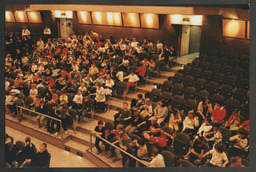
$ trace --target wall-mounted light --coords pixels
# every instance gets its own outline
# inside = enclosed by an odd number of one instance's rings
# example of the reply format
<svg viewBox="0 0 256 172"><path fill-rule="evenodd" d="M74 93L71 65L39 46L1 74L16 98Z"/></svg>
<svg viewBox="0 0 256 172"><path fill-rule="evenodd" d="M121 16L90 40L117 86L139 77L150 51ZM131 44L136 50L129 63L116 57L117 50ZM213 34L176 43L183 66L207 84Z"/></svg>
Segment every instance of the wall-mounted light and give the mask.
<svg viewBox="0 0 256 172"><path fill-rule="evenodd" d="M15 22L14 14L10 11L5 11L5 22Z"/></svg>
<svg viewBox="0 0 256 172"><path fill-rule="evenodd" d="M40 12L27 12L28 17L29 21L29 22L34 23L42 23L41 15Z"/></svg>
<svg viewBox="0 0 256 172"><path fill-rule="evenodd" d="M140 25L139 14L137 13L122 13L124 24L124 26L133 27L140 27Z"/></svg>
<svg viewBox="0 0 256 172"><path fill-rule="evenodd" d="M86 11L79 11L78 13L77 11L78 22L84 24L92 24L90 13Z"/></svg>
<svg viewBox="0 0 256 172"><path fill-rule="evenodd" d="M28 18L26 12L22 11L15 11L14 15L15 14L16 21L19 22L28 22Z"/></svg>

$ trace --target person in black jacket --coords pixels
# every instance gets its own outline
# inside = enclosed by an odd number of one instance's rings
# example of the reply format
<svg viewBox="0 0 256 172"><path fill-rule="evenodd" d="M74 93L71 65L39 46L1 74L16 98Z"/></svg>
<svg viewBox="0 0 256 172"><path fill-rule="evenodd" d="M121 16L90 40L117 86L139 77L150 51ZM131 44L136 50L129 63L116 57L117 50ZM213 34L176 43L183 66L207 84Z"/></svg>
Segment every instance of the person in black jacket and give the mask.
<svg viewBox="0 0 256 172"><path fill-rule="evenodd" d="M56 121L50 118L48 118L47 121L47 132L53 133L54 131L54 125ZM57 106L55 103L52 103L51 105L51 109L47 112L48 116L50 116L56 118L55 111L55 110ZM57 125L59 125L58 123Z"/></svg>
<svg viewBox="0 0 256 172"><path fill-rule="evenodd" d="M10 137L8 137L5 142L5 163L6 167L7 167L11 168L13 165L16 159L16 154L18 153L18 149L16 145L14 144L13 143L13 139Z"/></svg>
<svg viewBox="0 0 256 172"><path fill-rule="evenodd" d="M100 121L98 121L98 125L96 127L93 133L93 134L101 137L105 139L105 127L103 127L103 123L100 119ZM95 145L98 151L98 154L101 153L101 148L99 146L99 142L102 140L97 137L96 138ZM104 141L103 143L105 143Z"/></svg>
<svg viewBox="0 0 256 172"><path fill-rule="evenodd" d="M19 165L23 163L25 160L26 159L32 159L36 152L35 153L36 149L36 148L34 144L32 142L31 144L31 139L30 137L26 137L25 141L26 145L23 149L18 152L16 160L17 161Z"/></svg>
<svg viewBox="0 0 256 172"><path fill-rule="evenodd" d="M50 156L47 150L47 145L46 143L42 143L39 148L39 150L32 159L28 159L27 161L28 165L28 167L48 167L48 166L50 162Z"/></svg>

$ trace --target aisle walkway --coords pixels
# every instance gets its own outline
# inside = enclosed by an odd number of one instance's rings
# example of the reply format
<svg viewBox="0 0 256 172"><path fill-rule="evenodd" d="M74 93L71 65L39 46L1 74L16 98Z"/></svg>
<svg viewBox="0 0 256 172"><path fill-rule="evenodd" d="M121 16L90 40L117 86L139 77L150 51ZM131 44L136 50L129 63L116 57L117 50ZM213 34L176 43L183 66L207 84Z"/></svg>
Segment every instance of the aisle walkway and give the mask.
<svg viewBox="0 0 256 172"><path fill-rule="evenodd" d="M48 147L47 148L49 152L50 152L52 156L51 158L50 167L56 168L63 167L78 167L82 168L84 167L88 168L97 167L91 162L85 158L80 158L82 157L78 156L75 154L68 152L63 149L56 147L50 144L47 144ZM13 137L14 137L14 143L18 140L24 141L25 139L28 135L25 134L21 132L7 126L5 126L5 130L7 134ZM40 145L44 141L35 138L33 137L31 137L32 144L33 142L38 149Z"/></svg>

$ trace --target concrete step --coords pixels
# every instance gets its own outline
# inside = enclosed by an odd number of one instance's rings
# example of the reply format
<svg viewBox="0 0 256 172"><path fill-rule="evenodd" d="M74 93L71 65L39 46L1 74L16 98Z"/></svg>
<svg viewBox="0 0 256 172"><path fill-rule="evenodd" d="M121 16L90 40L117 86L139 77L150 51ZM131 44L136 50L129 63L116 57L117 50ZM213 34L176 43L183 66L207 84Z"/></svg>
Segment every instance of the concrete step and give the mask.
<svg viewBox="0 0 256 172"><path fill-rule="evenodd" d="M106 152L105 154L103 147L102 149L102 153L98 154L97 155L97 150L94 146L91 151L91 149L88 150L88 154L89 153L94 156L98 158L100 160L106 164L110 167L114 168L123 167L122 164L121 159L115 162L113 162L113 157L109 158L107 157ZM115 151L117 152L117 157L121 158L121 155L119 151Z"/></svg>
<svg viewBox="0 0 256 172"><path fill-rule="evenodd" d="M63 149L67 149L67 147L70 151L71 152L76 154L80 154L80 156L85 157L86 152L90 147L86 145L85 145L73 140L68 140L70 141L67 141L64 145L65 148Z"/></svg>
<svg viewBox="0 0 256 172"><path fill-rule="evenodd" d="M61 138L60 134L56 136L54 135L56 134L52 134L46 131L48 130L44 127L40 128L38 128L38 124L32 119L30 118L34 118L30 116L26 116L24 115L23 119L19 122L17 118L18 117L13 117L10 115L5 115L5 119L17 123L17 124L22 126L28 128L32 129L36 131L57 139L61 139ZM68 133L66 136L63 132L63 139L67 138L68 137L73 133L74 133L73 130L68 129L67 131Z"/></svg>
<svg viewBox="0 0 256 172"><path fill-rule="evenodd" d="M119 103L120 99L116 98L114 99L116 100L109 100L108 103L109 108L107 112L101 113L95 113L95 114L94 118L98 120L101 120L105 122L113 122L114 120L114 114L118 112L116 109L117 107L115 106L114 110L111 106L116 105L121 106L119 107L123 107L123 104L120 105Z"/></svg>
<svg viewBox="0 0 256 172"><path fill-rule="evenodd" d="M94 131L95 127L98 125L98 121L100 120L94 119L93 121L85 122L83 122L77 125L77 131L79 131L89 134L93 131Z"/></svg>
<svg viewBox="0 0 256 172"><path fill-rule="evenodd" d="M171 76L172 78L175 74L175 72L169 71L161 71L159 76L161 76L158 78L166 78L169 79L167 78Z"/></svg>
<svg viewBox="0 0 256 172"><path fill-rule="evenodd" d="M76 134L72 134L71 137L72 140L77 142L86 146L90 146L91 145L90 140L90 134L88 134L82 131L78 131L77 129ZM95 141L95 137L93 135L92 139L92 143L93 145Z"/></svg>
<svg viewBox="0 0 256 172"><path fill-rule="evenodd" d="M110 109L118 110L116 109L120 108L119 109L123 108L123 104L125 101L125 100L117 98L112 97L108 102L109 108ZM130 104L130 102L126 102L129 104Z"/></svg>

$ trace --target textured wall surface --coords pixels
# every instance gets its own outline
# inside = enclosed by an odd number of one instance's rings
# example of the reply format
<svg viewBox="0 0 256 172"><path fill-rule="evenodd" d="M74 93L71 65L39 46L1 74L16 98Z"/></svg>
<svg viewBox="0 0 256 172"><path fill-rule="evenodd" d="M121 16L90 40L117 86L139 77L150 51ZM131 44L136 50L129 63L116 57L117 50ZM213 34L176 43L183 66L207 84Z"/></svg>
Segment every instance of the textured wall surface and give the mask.
<svg viewBox="0 0 256 172"><path fill-rule="evenodd" d="M209 52L214 51L219 53L223 52L236 53L242 55L249 55L249 42L251 41L244 39L222 37L222 16L212 15L210 16L204 16L203 19L202 31L201 38L201 42L200 51L203 52Z"/></svg>

